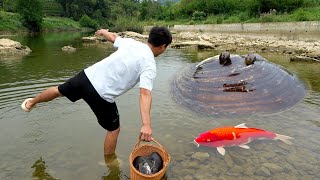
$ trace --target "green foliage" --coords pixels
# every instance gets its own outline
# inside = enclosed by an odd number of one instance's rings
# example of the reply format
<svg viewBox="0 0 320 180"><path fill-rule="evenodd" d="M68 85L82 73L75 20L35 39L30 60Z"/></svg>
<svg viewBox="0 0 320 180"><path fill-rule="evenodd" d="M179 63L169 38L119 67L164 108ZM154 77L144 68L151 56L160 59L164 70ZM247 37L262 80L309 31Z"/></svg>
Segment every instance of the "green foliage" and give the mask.
<svg viewBox="0 0 320 180"><path fill-rule="evenodd" d="M247 18L260 16L260 14L271 13L283 13L287 12L288 13L302 7L306 7L309 5L319 5L320 0L280 0L282 1L276 0L200 0L181 0L180 2L170 8L175 10L171 10L176 18L184 18L193 17L193 12L203 12L209 15L214 15L223 14L230 15L242 13L246 15L239 19L245 20L243 19Z"/></svg>
<svg viewBox="0 0 320 180"><path fill-rule="evenodd" d="M222 17L218 17L217 20L216 24L217 23L218 24L222 24L223 20L223 18Z"/></svg>
<svg viewBox="0 0 320 180"><path fill-rule="evenodd" d="M191 20L191 22L190 20L188 24L191 25L195 25L196 24L195 21Z"/></svg>
<svg viewBox="0 0 320 180"><path fill-rule="evenodd" d="M159 19L159 16L160 18L163 11L160 2L156 1L148 0L144 0L146 1L142 1L140 5L139 12L140 12L139 17L140 20L157 19Z"/></svg>
<svg viewBox="0 0 320 180"><path fill-rule="evenodd" d="M195 11L192 15L192 20L205 20L207 15L205 15L207 14L201 11Z"/></svg>
<svg viewBox="0 0 320 180"><path fill-rule="evenodd" d="M102 17L107 18L109 17L111 11L110 9L113 2L110 0L56 0L56 2L58 2L62 8L62 14L63 16L72 18L75 20L79 20L82 16L87 15L91 18L93 18L94 13L98 10L100 10L101 14Z"/></svg>
<svg viewBox="0 0 320 180"><path fill-rule="evenodd" d="M21 16L23 25L30 31L35 32L39 32L41 29L41 25L43 16L41 0L18 0L17 3L17 10L18 12Z"/></svg>
<svg viewBox="0 0 320 180"><path fill-rule="evenodd" d="M218 0L181 0L176 3L169 0L164 1L148 0L0 0L0 9L3 3L3 10L12 12L19 11L25 26L32 30L38 30L41 23L43 14L39 11L35 11L38 6L38 2L44 2L43 10L45 15L50 16L59 16L67 17L80 22L81 26L93 28L102 27L113 29L117 31L124 31L128 30L138 32L143 32L143 25L162 25L189 24L204 24L238 23L261 22L305 21L320 21L320 0ZM46 18L43 24L46 29L57 28L66 29L80 26L63 22L66 20ZM0 16L0 29L10 27L9 22L15 24L5 17ZM24 2L23 6L16 6L16 2ZM17 22L15 26L19 27Z"/></svg>
<svg viewBox="0 0 320 180"><path fill-rule="evenodd" d="M63 13L62 8L60 4L55 1L57 0L43 0L43 13L47 16L59 16Z"/></svg>
<svg viewBox="0 0 320 180"><path fill-rule="evenodd" d="M238 17L240 16L232 15L234 16L230 16L223 21L223 23L237 23L241 22L240 18Z"/></svg>
<svg viewBox="0 0 320 180"><path fill-rule="evenodd" d="M76 29L80 30L81 28L79 22L77 22L69 18L55 17L45 17L47 18L43 18L43 29L47 31L53 30L55 31L59 30L59 31L78 30Z"/></svg>
<svg viewBox="0 0 320 180"><path fill-rule="evenodd" d="M303 9L299 9L294 12L294 13L290 15L290 18L294 20L295 21L320 21L320 7L316 7L316 8Z"/></svg>
<svg viewBox="0 0 320 180"><path fill-rule="evenodd" d="M272 15L266 14L262 14L264 15L261 15L259 19L260 19L261 22L273 22L273 18Z"/></svg>
<svg viewBox="0 0 320 180"><path fill-rule="evenodd" d="M99 25L98 24L95 20L91 19L89 16L85 15L81 17L79 22L82 27L88 27L93 29L97 29Z"/></svg>
<svg viewBox="0 0 320 180"><path fill-rule="evenodd" d="M300 21L307 21L308 20L307 15L307 13L302 9L297 10L295 13L295 17L294 15L295 20Z"/></svg>
<svg viewBox="0 0 320 180"><path fill-rule="evenodd" d="M137 18L119 17L118 18L115 22L114 26L110 29L113 31L118 32L129 31L133 31L142 34L144 30L144 28L143 24L139 22Z"/></svg>
<svg viewBox="0 0 320 180"><path fill-rule="evenodd" d="M20 20L20 16L19 15L14 13L6 12L0 10L0 31L17 31L26 30L26 29L22 24Z"/></svg>
<svg viewBox="0 0 320 180"><path fill-rule="evenodd" d="M81 28L78 22L75 21L69 18L53 17L45 17L47 18L43 18L42 26L43 30L48 31L55 31L76 30L80 30ZM25 27L24 27L21 21L21 17L20 15L15 13L5 12L0 10L0 31L8 31L12 32L17 31L24 31L29 30Z"/></svg>
<svg viewBox="0 0 320 180"><path fill-rule="evenodd" d="M15 12L16 0L2 0L2 6L5 11L10 12Z"/></svg>

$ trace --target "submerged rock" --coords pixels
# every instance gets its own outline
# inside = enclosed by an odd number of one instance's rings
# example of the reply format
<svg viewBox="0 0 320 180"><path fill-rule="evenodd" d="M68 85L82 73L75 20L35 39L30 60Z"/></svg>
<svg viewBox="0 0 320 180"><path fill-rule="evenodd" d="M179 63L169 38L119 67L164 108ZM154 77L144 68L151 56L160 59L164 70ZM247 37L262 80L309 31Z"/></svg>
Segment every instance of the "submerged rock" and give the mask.
<svg viewBox="0 0 320 180"><path fill-rule="evenodd" d="M77 49L71 46L64 46L63 48L62 46L62 51L67 52L75 52L76 50Z"/></svg>
<svg viewBox="0 0 320 180"><path fill-rule="evenodd" d="M213 44L207 41L187 41L183 42L177 42L172 44L171 47L174 48L179 49L188 48L205 49L213 49L216 47Z"/></svg>
<svg viewBox="0 0 320 180"><path fill-rule="evenodd" d="M308 56L299 55L297 56L290 57L290 61L299 61L314 62L320 62L320 56L314 56L316 57Z"/></svg>
<svg viewBox="0 0 320 180"><path fill-rule="evenodd" d="M200 152L196 152L196 153L192 155L192 158L200 160L204 160L210 157L211 156L207 153Z"/></svg>

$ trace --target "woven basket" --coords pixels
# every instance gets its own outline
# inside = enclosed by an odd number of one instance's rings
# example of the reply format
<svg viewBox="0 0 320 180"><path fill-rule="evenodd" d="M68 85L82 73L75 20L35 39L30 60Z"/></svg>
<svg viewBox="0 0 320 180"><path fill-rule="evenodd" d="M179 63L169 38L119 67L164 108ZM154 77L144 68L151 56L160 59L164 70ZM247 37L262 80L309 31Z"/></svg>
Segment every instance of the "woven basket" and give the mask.
<svg viewBox="0 0 320 180"><path fill-rule="evenodd" d="M138 141L134 147L130 155L129 161L130 165L130 179L133 180L160 180L164 175L166 171L166 169L171 159L171 157L166 150L160 143L155 140L152 141L158 145L156 146L155 146L151 144L140 144L141 140L138 140ZM140 172L133 166L133 162L136 157L139 156L146 156L151 154L153 152L157 152L161 157L163 161L163 167L159 172L150 175L144 174Z"/></svg>

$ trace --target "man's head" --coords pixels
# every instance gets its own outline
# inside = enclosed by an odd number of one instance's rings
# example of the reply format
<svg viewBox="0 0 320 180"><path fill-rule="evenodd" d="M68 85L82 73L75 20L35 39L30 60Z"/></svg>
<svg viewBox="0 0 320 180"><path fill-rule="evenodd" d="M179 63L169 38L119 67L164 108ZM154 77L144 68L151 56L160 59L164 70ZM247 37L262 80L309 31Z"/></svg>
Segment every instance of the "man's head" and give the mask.
<svg viewBox="0 0 320 180"><path fill-rule="evenodd" d="M167 28L155 26L150 31L148 41L149 44L152 45L152 50L154 54L155 58L156 57L164 52L169 44L172 42L172 36L170 32Z"/></svg>

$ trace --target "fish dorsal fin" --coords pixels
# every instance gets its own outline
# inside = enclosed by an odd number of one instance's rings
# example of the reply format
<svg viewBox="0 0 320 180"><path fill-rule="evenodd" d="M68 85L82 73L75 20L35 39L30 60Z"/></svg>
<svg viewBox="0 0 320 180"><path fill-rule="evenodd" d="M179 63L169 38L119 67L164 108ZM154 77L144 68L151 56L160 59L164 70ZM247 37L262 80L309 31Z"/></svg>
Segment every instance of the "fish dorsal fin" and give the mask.
<svg viewBox="0 0 320 180"><path fill-rule="evenodd" d="M217 147L218 152L222 155L224 156L225 154L225 149L222 147Z"/></svg>
<svg viewBox="0 0 320 180"><path fill-rule="evenodd" d="M247 127L246 127L245 123L241 123L243 124L240 124L234 127L237 128L249 128Z"/></svg>

